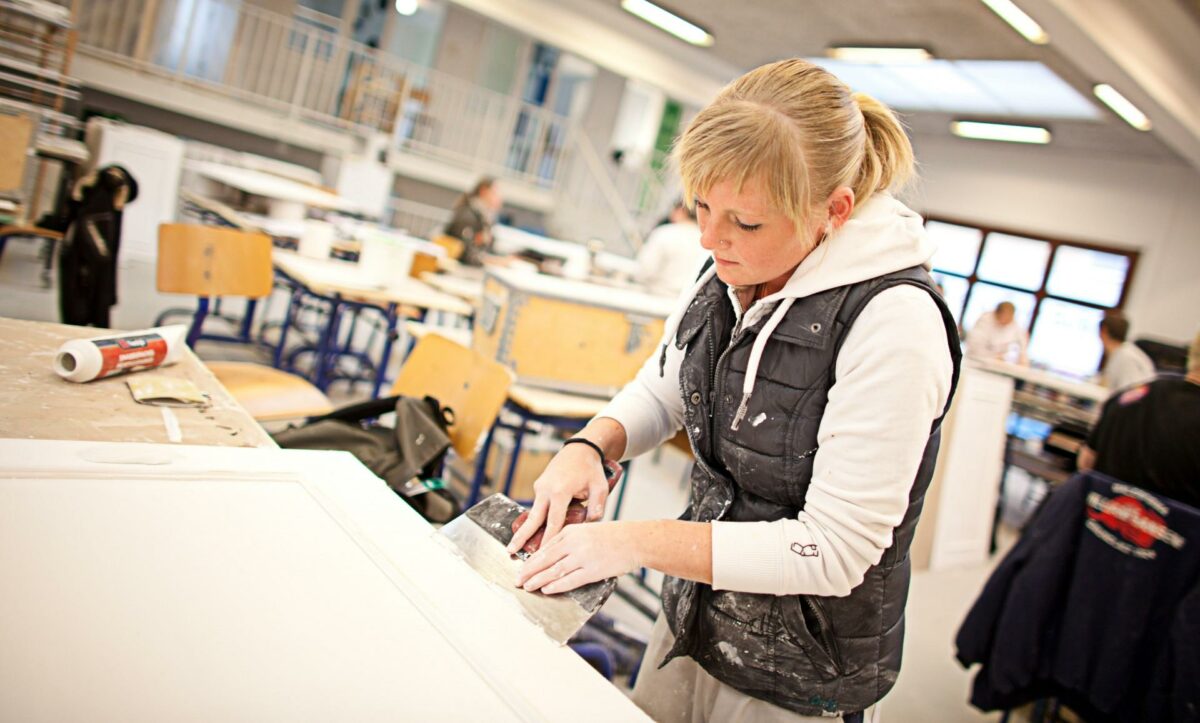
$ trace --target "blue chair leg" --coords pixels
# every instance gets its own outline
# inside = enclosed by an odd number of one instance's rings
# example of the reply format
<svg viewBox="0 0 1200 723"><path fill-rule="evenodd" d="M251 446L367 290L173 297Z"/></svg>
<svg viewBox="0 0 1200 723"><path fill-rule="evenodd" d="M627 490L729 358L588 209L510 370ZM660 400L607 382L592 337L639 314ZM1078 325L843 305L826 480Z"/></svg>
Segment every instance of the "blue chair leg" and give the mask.
<svg viewBox="0 0 1200 723"><path fill-rule="evenodd" d="M611 653L600 644L587 642L569 643L572 649L586 661L594 667L609 681L613 680L614 663Z"/></svg>
<svg viewBox="0 0 1200 723"><path fill-rule="evenodd" d="M193 349L201 334L202 327L205 319L208 314L210 301L208 297L199 297L197 309L194 314L192 323L187 336L187 345Z"/></svg>

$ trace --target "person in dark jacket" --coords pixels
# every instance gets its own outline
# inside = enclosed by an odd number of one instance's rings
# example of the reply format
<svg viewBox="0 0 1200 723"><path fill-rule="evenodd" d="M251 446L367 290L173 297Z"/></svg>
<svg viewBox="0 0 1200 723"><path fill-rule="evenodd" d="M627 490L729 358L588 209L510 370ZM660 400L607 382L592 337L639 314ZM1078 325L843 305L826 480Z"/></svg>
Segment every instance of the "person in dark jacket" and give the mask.
<svg viewBox="0 0 1200 723"><path fill-rule="evenodd" d="M109 328L111 307L117 303L117 267L121 236L123 208L137 198L137 183L129 172L119 165L109 165L80 179L75 184L66 212L68 223L62 243L59 258L59 301L61 320L66 324Z"/></svg>
<svg viewBox="0 0 1200 723"><path fill-rule="evenodd" d="M971 703L984 710L1010 709L1040 698L1056 696L1091 723L1110 721L1195 721L1200 713L1200 679L1188 673L1197 669L1196 641L1173 640L1172 631L1196 630L1200 600L1200 510L1094 473L1081 473L1051 494L1019 541L992 574L955 638L959 661L965 666L983 663L973 682Z"/></svg>
<svg viewBox="0 0 1200 723"><path fill-rule="evenodd" d="M910 177L913 161L910 143L891 111L805 60L789 60L760 67L730 84L689 126L676 148L688 204L694 204L708 261L667 322L660 349L613 401L555 456L535 486L536 497L528 522L513 537L514 552L545 521L545 542L518 576L525 588L553 594L645 566L667 573L660 616L643 663L633 699L656 720L675 721L873 720L899 669L912 537L938 450L940 422L952 396L960 355L954 321L923 267L935 251L919 216L889 194ZM564 510L572 498L586 498L589 518L600 519L608 492L601 461L635 456L654 449L683 427L695 457L690 504L679 520L619 521L563 526Z"/></svg>
<svg viewBox="0 0 1200 723"><path fill-rule="evenodd" d="M1189 349L1186 377L1166 376L1128 388L1115 395L1105 403L1101 417L1078 456L1078 467L1083 470L1090 469L1200 508L1200 432L1200 332Z"/></svg>
<svg viewBox="0 0 1200 723"><path fill-rule="evenodd" d="M496 214L504 203L494 179L485 177L479 180L471 190L458 198L453 206L451 219L446 226L443 232L464 242L464 250L460 260L465 265L478 267L482 265L484 256L490 251L492 239L491 230Z"/></svg>

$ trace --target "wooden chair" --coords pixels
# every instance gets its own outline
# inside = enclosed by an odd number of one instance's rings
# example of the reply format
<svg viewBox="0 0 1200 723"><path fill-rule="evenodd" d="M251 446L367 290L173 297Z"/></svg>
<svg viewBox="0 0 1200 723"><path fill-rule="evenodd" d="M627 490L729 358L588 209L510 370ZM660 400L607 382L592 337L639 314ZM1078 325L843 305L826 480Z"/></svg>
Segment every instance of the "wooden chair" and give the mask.
<svg viewBox="0 0 1200 723"><path fill-rule="evenodd" d="M448 256L455 260L460 260L465 250L465 244L461 239L445 234L441 234L433 237L432 242L446 249Z"/></svg>
<svg viewBox="0 0 1200 723"><path fill-rule="evenodd" d="M432 332L420 339L401 367L390 393L421 397L428 394L453 411L455 420L448 431L454 450L464 461L473 460L482 436L492 425L504 404L515 377L511 370L494 360Z"/></svg>
<svg viewBox="0 0 1200 723"><path fill-rule="evenodd" d="M437 257L419 252L415 254L410 274L414 278L420 279L422 274L426 272L436 272L439 268L439 261ZM432 242L445 249L448 257L454 260L460 260L464 250L464 242L452 236L441 234L433 238Z"/></svg>
<svg viewBox="0 0 1200 723"><path fill-rule="evenodd" d="M159 229L157 272L157 290L166 293L195 294L199 299L187 339L190 347L202 338L222 338L201 335L202 326L208 313L210 299L226 296L238 296L254 300L267 296L273 287L270 238L263 234L210 226L186 224L162 224ZM331 411L332 405L324 394L303 378L268 366L241 362L206 362L207 367L257 421L272 421L320 415Z"/></svg>

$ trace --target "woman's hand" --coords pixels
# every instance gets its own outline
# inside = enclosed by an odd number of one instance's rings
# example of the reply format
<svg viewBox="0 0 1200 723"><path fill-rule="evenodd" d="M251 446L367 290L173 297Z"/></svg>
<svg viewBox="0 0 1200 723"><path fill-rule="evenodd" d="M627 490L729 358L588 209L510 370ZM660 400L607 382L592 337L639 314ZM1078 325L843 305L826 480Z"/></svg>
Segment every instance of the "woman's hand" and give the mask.
<svg viewBox="0 0 1200 723"><path fill-rule="evenodd" d="M642 566L637 542L638 536L631 533L626 522L598 522L596 523L570 525L553 537L549 537L538 552L529 557L518 576L517 585L528 591L540 590L547 594L563 593L589 583L625 574Z"/></svg>
<svg viewBox="0 0 1200 723"><path fill-rule="evenodd" d="M546 525L543 547L563 529L567 508L573 499L587 499L587 521L594 521L602 517L609 490L604 467L596 452L583 444L566 445L555 456L534 485L535 501L525 522L515 533L507 549L510 554L519 551L542 525Z"/></svg>

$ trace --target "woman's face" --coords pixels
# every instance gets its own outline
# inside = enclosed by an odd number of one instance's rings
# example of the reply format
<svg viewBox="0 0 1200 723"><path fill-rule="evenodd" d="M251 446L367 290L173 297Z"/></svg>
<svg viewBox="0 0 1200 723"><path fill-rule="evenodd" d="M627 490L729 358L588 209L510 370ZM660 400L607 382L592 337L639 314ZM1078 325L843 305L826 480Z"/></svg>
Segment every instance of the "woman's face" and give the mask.
<svg viewBox="0 0 1200 723"><path fill-rule="evenodd" d="M764 284L763 295L773 293L783 287L795 269L815 246L821 226L799 232L794 222L783 212L770 206L759 179L753 179L745 184L740 193L735 193L732 182L722 180L696 198L697 220L702 231L701 246L713 254L718 277L728 285L742 287Z"/></svg>

